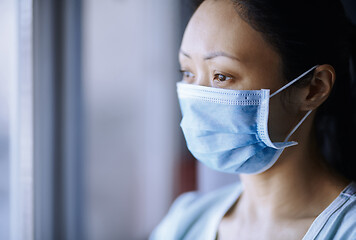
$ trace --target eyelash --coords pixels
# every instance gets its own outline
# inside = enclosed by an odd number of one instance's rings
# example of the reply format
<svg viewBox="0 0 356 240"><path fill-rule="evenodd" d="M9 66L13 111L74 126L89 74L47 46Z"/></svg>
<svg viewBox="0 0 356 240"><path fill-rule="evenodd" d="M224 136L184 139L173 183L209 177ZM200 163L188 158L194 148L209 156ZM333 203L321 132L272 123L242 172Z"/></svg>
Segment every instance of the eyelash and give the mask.
<svg viewBox="0 0 356 240"><path fill-rule="evenodd" d="M224 82L229 81L233 79L234 78L226 74L220 73L215 73L213 77L213 80L216 81L223 83ZM183 79L190 79L195 77L195 76L192 72L185 70L180 70L181 74L183 75ZM224 80L219 80L219 78L224 78Z"/></svg>
<svg viewBox="0 0 356 240"><path fill-rule="evenodd" d="M214 76L213 80L215 81L224 82L228 81L232 79L232 77L222 73L215 73ZM219 77L221 77L225 78L224 80L220 80Z"/></svg>
<svg viewBox="0 0 356 240"><path fill-rule="evenodd" d="M186 75L193 75L191 76L190 77L194 77L194 74L189 71L185 70L180 70L180 71L183 76L183 78L189 77L189 76Z"/></svg>

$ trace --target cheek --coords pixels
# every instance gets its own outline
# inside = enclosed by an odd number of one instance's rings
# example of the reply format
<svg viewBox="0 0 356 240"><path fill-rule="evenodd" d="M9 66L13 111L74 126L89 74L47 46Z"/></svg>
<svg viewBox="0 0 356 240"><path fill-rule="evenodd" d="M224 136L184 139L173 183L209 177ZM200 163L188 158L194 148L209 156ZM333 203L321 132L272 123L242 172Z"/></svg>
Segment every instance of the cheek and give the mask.
<svg viewBox="0 0 356 240"><path fill-rule="evenodd" d="M264 89L270 89L272 93L283 86L285 84L284 80L282 76L282 71L279 63L276 59L272 60L271 58L270 64L262 64L258 61L254 61L247 63L242 67L241 71L243 75L243 82L246 89L257 89L255 90Z"/></svg>
<svg viewBox="0 0 356 240"><path fill-rule="evenodd" d="M296 124L296 120L298 119L298 110L297 104L290 101L288 94L280 93L270 99L268 125L269 135L273 143L274 142L283 142L286 137Z"/></svg>

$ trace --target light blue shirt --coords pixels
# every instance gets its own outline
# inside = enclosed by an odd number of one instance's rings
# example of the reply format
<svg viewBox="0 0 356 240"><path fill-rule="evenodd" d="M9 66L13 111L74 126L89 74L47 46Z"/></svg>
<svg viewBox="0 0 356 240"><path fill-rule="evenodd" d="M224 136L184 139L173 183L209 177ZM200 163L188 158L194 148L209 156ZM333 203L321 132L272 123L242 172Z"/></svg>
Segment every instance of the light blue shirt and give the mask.
<svg viewBox="0 0 356 240"><path fill-rule="evenodd" d="M206 194L201 194L197 192L189 192L178 197L171 207L167 215L152 233L149 239L154 240L215 240L217 234L219 223L225 214L235 202L242 192L242 188L241 184L233 184ZM352 181L340 194L313 222L303 239L308 240L314 239L321 240L333 239L340 240L356 240L356 183Z"/></svg>

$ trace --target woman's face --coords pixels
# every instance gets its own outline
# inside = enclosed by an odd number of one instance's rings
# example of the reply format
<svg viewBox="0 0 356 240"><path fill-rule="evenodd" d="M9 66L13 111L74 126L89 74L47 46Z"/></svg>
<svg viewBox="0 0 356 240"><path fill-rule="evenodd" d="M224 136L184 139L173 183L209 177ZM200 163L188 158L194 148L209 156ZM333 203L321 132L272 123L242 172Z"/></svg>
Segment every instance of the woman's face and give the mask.
<svg viewBox="0 0 356 240"><path fill-rule="evenodd" d="M229 0L205 0L195 13L191 19L185 31L179 54L179 59L183 76L183 81L188 83L202 85L210 87L243 90L250 90L269 89L273 92L280 88L286 83L282 76L281 58L277 53L264 39L262 35L241 19L234 8L233 3ZM282 104L281 93L271 99L270 107L269 128L270 136L273 141L283 141L289 131L298 120L295 114L297 110L287 104Z"/></svg>

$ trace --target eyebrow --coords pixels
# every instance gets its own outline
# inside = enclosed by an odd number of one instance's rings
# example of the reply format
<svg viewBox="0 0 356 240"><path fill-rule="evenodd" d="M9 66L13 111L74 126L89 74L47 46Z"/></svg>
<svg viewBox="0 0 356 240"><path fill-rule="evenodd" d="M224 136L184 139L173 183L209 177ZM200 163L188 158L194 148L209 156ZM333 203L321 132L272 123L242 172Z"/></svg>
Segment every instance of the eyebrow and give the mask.
<svg viewBox="0 0 356 240"><path fill-rule="evenodd" d="M205 60L210 60L214 58L224 56L222 57L227 57L234 60L241 61L240 59L234 56L227 53L220 51L216 51L218 52L212 52L205 56L204 59ZM191 56L182 50L179 51L179 52L188 58L190 58L191 60Z"/></svg>

